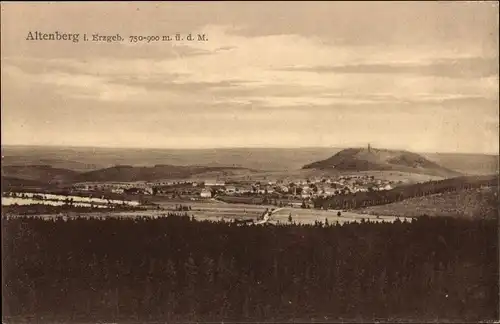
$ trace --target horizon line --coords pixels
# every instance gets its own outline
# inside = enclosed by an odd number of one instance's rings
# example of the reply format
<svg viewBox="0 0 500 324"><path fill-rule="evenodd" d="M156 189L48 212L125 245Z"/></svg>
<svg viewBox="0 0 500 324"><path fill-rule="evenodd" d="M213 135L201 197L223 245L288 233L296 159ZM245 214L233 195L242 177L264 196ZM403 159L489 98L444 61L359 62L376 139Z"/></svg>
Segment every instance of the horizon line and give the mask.
<svg viewBox="0 0 500 324"><path fill-rule="evenodd" d="M86 149L102 149L133 150L178 150L182 151L197 150L220 150L243 149L265 149L263 150L274 149L288 150L299 149L328 149L326 148L337 149L360 148L370 145L372 149L404 150L406 151L424 154L459 154L492 155L496 156L500 155L500 152L465 152L457 151L453 152L449 151L415 151L404 148L388 148L380 146L375 146L368 142L366 145L334 146L335 145L327 146L326 145L320 146L304 146L290 147L268 146L265 147L261 146L231 146L196 148L198 147L187 147L181 148L177 147L145 147L129 146L125 147L109 146L70 145L46 144L1 144L1 148L8 147L34 147L63 148Z"/></svg>

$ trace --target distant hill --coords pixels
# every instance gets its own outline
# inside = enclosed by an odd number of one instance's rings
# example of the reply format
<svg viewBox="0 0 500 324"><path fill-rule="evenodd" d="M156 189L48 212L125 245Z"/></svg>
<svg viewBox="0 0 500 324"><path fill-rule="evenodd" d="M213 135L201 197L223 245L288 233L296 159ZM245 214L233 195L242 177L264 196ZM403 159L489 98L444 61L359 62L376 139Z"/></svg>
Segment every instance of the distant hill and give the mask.
<svg viewBox="0 0 500 324"><path fill-rule="evenodd" d="M144 181L151 181L165 179L184 179L193 177L197 175L207 178L216 178L220 175L228 175L241 173L248 174L255 172L249 169L234 167L216 167L194 166L156 165L152 167L136 167L128 165L121 165L85 172L77 172L72 170L57 168L45 165L28 165L24 166L2 166L2 179L5 179L6 184L11 183L17 186L24 186L68 184L79 182L121 182Z"/></svg>
<svg viewBox="0 0 500 324"><path fill-rule="evenodd" d="M78 174L73 179L74 182L104 182L108 181L121 182L146 181L151 181L165 179L179 179L188 178L194 175L210 172L232 170L239 170L243 168L229 167L215 167L193 166L157 165L153 167L135 167L127 165L121 165Z"/></svg>
<svg viewBox="0 0 500 324"><path fill-rule="evenodd" d="M152 167L159 164L164 164L180 166L200 165L212 167L237 167L258 170L272 171L297 170L307 163L326 158L341 149L333 148L232 148L208 149L149 149L127 148L90 148L76 147L70 148L37 146L33 147L13 146L2 146L2 165L31 165L46 164L58 168L63 168L78 171L88 171L112 167L118 165L130 165L136 167Z"/></svg>
<svg viewBox="0 0 500 324"><path fill-rule="evenodd" d="M27 165L25 166L2 166L2 177L39 182L46 184L54 184L71 182L74 177L79 173L72 170L58 168L54 168L48 165Z"/></svg>
<svg viewBox="0 0 500 324"><path fill-rule="evenodd" d="M438 164L427 159L421 155L407 151L401 150L396 150L368 148L348 148L337 153L329 158L305 165L302 169L332 169L342 171L359 171L382 170L387 170L419 173L447 177L459 176L461 173L441 166Z"/></svg>
<svg viewBox="0 0 500 324"><path fill-rule="evenodd" d="M288 148L235 148L213 149L167 149L107 148L59 147L37 146L1 146L2 166L50 165L54 168L66 169L83 172L112 167L118 165L130 165L136 167L152 167L159 164L164 164L180 166L200 165L212 167L223 167L227 166L266 171L282 171L291 172L299 170L305 165L328 158L343 149L334 147ZM429 153L418 153L423 157L445 168L458 171L467 174L492 174L498 172L498 156L481 154Z"/></svg>
<svg viewBox="0 0 500 324"><path fill-rule="evenodd" d="M6 177L2 176L1 181L1 187L3 192L13 190L20 188L27 189L31 189L35 188L38 189L42 188L47 189L45 188L50 188L50 184L38 181L21 179L9 177Z"/></svg>

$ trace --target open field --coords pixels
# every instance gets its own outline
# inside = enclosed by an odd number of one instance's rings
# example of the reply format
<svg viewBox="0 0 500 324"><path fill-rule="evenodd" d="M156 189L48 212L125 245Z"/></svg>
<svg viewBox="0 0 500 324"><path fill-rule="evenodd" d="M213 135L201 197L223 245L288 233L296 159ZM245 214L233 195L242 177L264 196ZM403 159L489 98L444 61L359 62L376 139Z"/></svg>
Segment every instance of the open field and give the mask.
<svg viewBox="0 0 500 324"><path fill-rule="evenodd" d="M356 212L374 215L388 215L404 217L416 217L424 215L433 216L442 216L476 218L494 218L498 216L498 187L487 187L485 188L480 188L464 190L407 199L400 202L376 206L372 206L362 209L357 210Z"/></svg>
<svg viewBox="0 0 500 324"><path fill-rule="evenodd" d="M291 213L292 221L301 224L313 224L317 221L324 223L326 219L329 224L355 222L360 222L363 220L373 222L393 222L398 218L391 216L379 216L378 218L374 215L364 215L360 213L348 211L330 210L304 209L298 208L292 208L286 207L272 214L271 219L272 222L278 222L281 224L285 224L289 223L288 218ZM410 218L401 218L401 221L405 220L409 221L413 220ZM337 212L341 212L341 217L337 216Z"/></svg>
<svg viewBox="0 0 500 324"><path fill-rule="evenodd" d="M276 224L289 224L288 218L291 213L293 223L300 224L314 224L316 221L321 222L335 223L360 222L363 220L377 222L392 222L396 220L396 217L390 216L374 216L353 212L347 212L341 211L341 217L337 217L338 210L323 210L294 208L288 207L279 209L274 206L241 204L231 204L215 201L200 202L184 201L164 201L157 203L161 209L157 210L125 211L93 211L82 214L74 212L64 212L64 215L71 217L81 215L92 218L114 217L123 218L131 218L143 216L154 218L163 217L168 213L178 211L178 207L182 205L191 209L184 211L178 213L185 213L197 220L201 221L205 220L216 221L231 221L235 219L248 220L256 220L263 215L265 211L274 209L277 211L270 216L269 223ZM57 215L52 214L37 215L43 218L52 218Z"/></svg>

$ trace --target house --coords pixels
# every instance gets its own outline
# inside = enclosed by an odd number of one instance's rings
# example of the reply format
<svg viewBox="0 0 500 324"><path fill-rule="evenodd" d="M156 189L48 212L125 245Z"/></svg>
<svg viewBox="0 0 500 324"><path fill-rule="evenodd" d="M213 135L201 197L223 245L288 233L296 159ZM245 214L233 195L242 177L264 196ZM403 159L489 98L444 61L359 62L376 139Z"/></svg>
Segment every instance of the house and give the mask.
<svg viewBox="0 0 500 324"><path fill-rule="evenodd" d="M226 186L225 189L225 193L228 194L232 194L236 193L236 188L233 186Z"/></svg>
<svg viewBox="0 0 500 324"><path fill-rule="evenodd" d="M332 188L325 187L324 189L323 187L322 194L325 196L331 196L335 195L336 191L336 189Z"/></svg>
<svg viewBox="0 0 500 324"><path fill-rule="evenodd" d="M284 192L282 193L287 193L289 192L289 188L285 185L281 185L280 187L279 185L279 191Z"/></svg>
<svg viewBox="0 0 500 324"><path fill-rule="evenodd" d="M139 194L143 191L141 189L136 187L131 187L133 188L128 188L124 190L127 194Z"/></svg>
<svg viewBox="0 0 500 324"><path fill-rule="evenodd" d="M204 198L210 198L212 197L212 193L211 191L207 189L203 189L200 193L200 196Z"/></svg>
<svg viewBox="0 0 500 324"><path fill-rule="evenodd" d="M236 188L236 192L239 193L243 194L244 193L249 193L253 192L253 191L252 187L247 186L244 186Z"/></svg>
<svg viewBox="0 0 500 324"><path fill-rule="evenodd" d="M85 191L89 191L91 188L91 186L84 184L76 184L75 186L74 184L74 189L79 190Z"/></svg>

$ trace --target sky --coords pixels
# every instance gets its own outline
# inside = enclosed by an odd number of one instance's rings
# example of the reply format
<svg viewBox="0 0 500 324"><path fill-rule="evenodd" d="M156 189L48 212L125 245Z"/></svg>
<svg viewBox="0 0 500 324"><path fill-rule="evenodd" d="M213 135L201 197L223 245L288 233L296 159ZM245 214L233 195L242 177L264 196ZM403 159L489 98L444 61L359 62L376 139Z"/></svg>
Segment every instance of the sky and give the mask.
<svg viewBox="0 0 500 324"><path fill-rule="evenodd" d="M179 2L1 3L1 132L3 145L41 145L166 148L263 147L328 147L371 146L427 152L458 152L499 154L498 2L183 2ZM129 36L173 36L177 33L182 36L205 34L207 41L188 41L130 42ZM26 40L28 32L79 33L79 41ZM124 37L122 42L83 41L83 33Z"/></svg>

